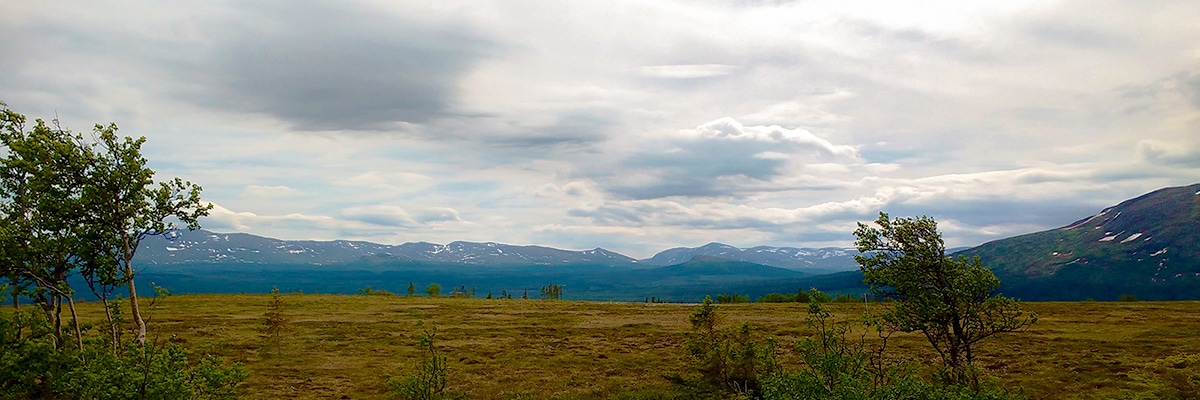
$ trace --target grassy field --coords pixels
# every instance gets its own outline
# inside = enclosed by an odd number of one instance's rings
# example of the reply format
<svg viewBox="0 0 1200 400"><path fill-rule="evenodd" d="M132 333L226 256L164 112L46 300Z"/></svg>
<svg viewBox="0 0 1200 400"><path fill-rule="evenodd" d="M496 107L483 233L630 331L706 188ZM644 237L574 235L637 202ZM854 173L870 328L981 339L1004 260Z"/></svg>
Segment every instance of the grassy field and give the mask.
<svg viewBox="0 0 1200 400"><path fill-rule="evenodd" d="M456 397L472 399L564 398L617 398L639 393L664 393L674 389L670 376L688 376L683 346L688 316L695 305L521 300L460 299L388 296L306 295L283 295L289 322L284 342L276 349L265 347L260 333L269 295L188 295L163 298L149 315L150 339L164 341L171 337L196 353L210 353L244 363L251 376L242 387L244 398L387 399L386 376L404 374L420 359L416 344L422 328L437 328L437 348L449 357L449 389ZM1040 322L1025 333L1002 336L983 347L980 363L1006 387L1021 388L1030 399L1090 399L1111 396L1136 387L1127 374L1160 358L1180 353L1200 353L1200 302L1139 302L1117 303L1080 302L1076 303L1026 303L1027 308L1040 313ZM808 333L804 304L740 304L718 306L727 326L750 320L763 334L775 336L781 345L783 366L795 369L797 361L787 346ZM934 363L933 356L922 336L902 334L889 349ZM839 318L862 314L864 303L833 304ZM80 311L86 320L98 321L103 315L97 303L84 303Z"/></svg>

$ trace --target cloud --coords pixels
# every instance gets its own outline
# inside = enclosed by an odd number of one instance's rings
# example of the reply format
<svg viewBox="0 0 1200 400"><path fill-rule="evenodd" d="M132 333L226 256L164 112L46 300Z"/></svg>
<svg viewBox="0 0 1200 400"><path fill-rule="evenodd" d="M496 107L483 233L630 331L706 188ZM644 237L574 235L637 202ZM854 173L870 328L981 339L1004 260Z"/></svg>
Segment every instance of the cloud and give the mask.
<svg viewBox="0 0 1200 400"><path fill-rule="evenodd" d="M334 229L339 222L328 216L312 215L293 213L282 215L265 216L250 212L235 212L213 202L213 208L208 216L202 219L202 226L207 229L220 230L228 229L238 231L247 231L251 232L264 230L289 229L306 231Z"/></svg>
<svg viewBox="0 0 1200 400"><path fill-rule="evenodd" d="M472 122L483 122L482 124L472 123L458 127L455 131L464 137L473 139L484 145L494 149L500 147L507 151L529 151L543 154L547 150L559 150L586 149L605 139L619 120L619 113L613 110L595 109L563 110L553 114L552 121L530 125L518 123L514 124L495 121L468 120Z"/></svg>
<svg viewBox="0 0 1200 400"><path fill-rule="evenodd" d="M456 98L458 80L497 46L467 26L450 21L442 22L395 14L363 3L271 2L245 4L224 21L208 28L207 58L183 68L181 77L194 82L183 95L199 105L235 112L267 114L301 131L393 129L406 123L423 123L457 113Z"/></svg>
<svg viewBox="0 0 1200 400"><path fill-rule="evenodd" d="M857 164L862 161L853 146L836 145L803 129L788 129L777 126L745 126L731 118L720 118L643 144L641 148L617 161L587 169L581 173L599 182L602 188L612 194L631 199L651 199L678 196L710 197L739 195L745 191L767 187L771 181L790 175L792 168L802 168L806 165L832 162Z"/></svg>
<svg viewBox="0 0 1200 400"><path fill-rule="evenodd" d="M146 156L162 176L182 176L205 186L205 198L221 204L204 226L286 238L356 238L381 242L487 240L648 251L720 240L742 245L848 245L855 221L870 221L880 209L899 215L930 214L944 222L948 240L978 241L1053 227L1154 188L1194 183L1200 146L1195 137L1200 109L1199 25L1190 22L1198 3L1099 4L1082 11L1077 4L1022 1L996 3L960 2L914 6L902 3L741 1L485 2L148 2L106 3L68 0L48 3L0 2L0 99L30 116L60 115L77 128L114 120L131 136L147 135Z"/></svg>
<svg viewBox="0 0 1200 400"><path fill-rule="evenodd" d="M252 185L248 185L242 192L243 196L264 197L280 197L298 194L300 192L293 188L286 186L274 186Z"/></svg>
<svg viewBox="0 0 1200 400"><path fill-rule="evenodd" d="M638 71L644 76L656 78L679 79L687 79L708 78L727 75L737 70L737 66L720 64L687 64L683 65L669 65L647 66L640 67Z"/></svg>
<svg viewBox="0 0 1200 400"><path fill-rule="evenodd" d="M410 228L418 225L417 221L407 212L403 209L396 206L380 205L374 206L353 207L342 210L342 215L350 220L363 222L375 225L402 228Z"/></svg>
<svg viewBox="0 0 1200 400"><path fill-rule="evenodd" d="M611 200L596 204L582 204L570 209L569 215L587 221L581 225L633 229L669 228L683 232L708 232L715 238L726 237L736 240L751 231L770 243L845 243L857 222L872 221L881 210L898 217L928 215L946 223L948 242L953 246L976 245L988 240L1062 226L1099 211L1121 197L1113 192L1137 194L1140 180L1115 181L1097 177L1112 175L1111 171L1080 166L1070 170L1027 169L933 176L913 179L870 177L826 194L827 201L803 201L800 205L786 206L787 200L811 197L794 190L780 192L773 196L760 195L743 200L684 198ZM1097 179L1106 183L1097 186Z"/></svg>
<svg viewBox="0 0 1200 400"><path fill-rule="evenodd" d="M434 230L456 225L470 224L460 217L457 210L446 207L418 207L412 213L399 206L377 205L346 207L333 216L302 213L291 213L279 215L266 215L250 212L236 212L215 203L210 215L200 220L205 230L249 232L285 239L355 239L372 238L377 241L390 242L395 240L381 240L381 238L396 238L409 231ZM296 237L295 232L305 232L306 236Z"/></svg>
<svg viewBox="0 0 1200 400"><path fill-rule="evenodd" d="M1136 152L1139 158L1147 163L1166 166L1177 166L1191 168L1200 168L1200 147L1190 147L1185 143L1175 143L1171 144L1153 140L1140 140L1136 146Z"/></svg>
<svg viewBox="0 0 1200 400"><path fill-rule="evenodd" d="M857 155L854 147L843 145L834 145L828 141L820 138L805 129L786 129L777 125L771 126L745 126L732 118L725 117L703 124L692 130L684 131L684 136L705 140L751 141L782 145L793 145L800 148L815 149L819 153L830 158L843 158L856 159Z"/></svg>

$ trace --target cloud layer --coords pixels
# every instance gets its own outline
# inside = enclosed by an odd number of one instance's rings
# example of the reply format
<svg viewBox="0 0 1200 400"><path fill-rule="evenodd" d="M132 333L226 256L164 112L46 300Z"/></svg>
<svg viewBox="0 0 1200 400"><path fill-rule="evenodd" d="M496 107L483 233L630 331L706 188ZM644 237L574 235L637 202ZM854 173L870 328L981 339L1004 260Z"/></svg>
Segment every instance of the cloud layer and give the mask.
<svg viewBox="0 0 1200 400"><path fill-rule="evenodd" d="M721 241L736 245L849 246L854 225L886 210L894 215L928 214L940 220L949 245L960 246L1065 225L1124 199L1165 186L1194 184L1200 174L1200 38L1200 4L1184 1L1138 4L1083 4L1012 1L913 5L890 2L627 1L584 3L515 1L455 2L306 2L204 3L127 1L103 4L79 1L0 4L0 100L30 117L57 118L79 132L97 122L117 122L125 135L147 135L146 154L161 177L180 176L205 186L204 197L218 205L205 227L297 239L362 239L380 242L478 240L578 248L606 247L641 258L663 248Z"/></svg>

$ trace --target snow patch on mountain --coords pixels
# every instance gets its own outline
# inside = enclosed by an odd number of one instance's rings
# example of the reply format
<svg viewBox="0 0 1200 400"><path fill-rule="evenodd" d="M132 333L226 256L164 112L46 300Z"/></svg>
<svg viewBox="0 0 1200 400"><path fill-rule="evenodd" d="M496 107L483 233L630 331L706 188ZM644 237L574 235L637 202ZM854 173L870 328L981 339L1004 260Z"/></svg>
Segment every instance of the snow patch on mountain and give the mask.
<svg viewBox="0 0 1200 400"><path fill-rule="evenodd" d="M1143 235L1140 231L1131 235L1125 239L1120 242L1120 243L1125 244L1123 243L1128 243L1137 239Z"/></svg>

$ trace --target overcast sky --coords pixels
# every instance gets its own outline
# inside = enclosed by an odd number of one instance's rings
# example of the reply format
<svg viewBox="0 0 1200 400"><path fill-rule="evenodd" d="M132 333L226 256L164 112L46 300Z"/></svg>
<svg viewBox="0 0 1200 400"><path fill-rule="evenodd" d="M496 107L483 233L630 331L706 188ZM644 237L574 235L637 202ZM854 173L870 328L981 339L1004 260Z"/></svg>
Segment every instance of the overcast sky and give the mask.
<svg viewBox="0 0 1200 400"><path fill-rule="evenodd" d="M216 205L204 228L290 239L362 239L381 243L483 241L587 249L599 246L640 258L666 248L718 241L737 246L851 246L855 221L872 221L880 210L899 216L929 215L937 219L949 246L963 246L1066 225L1118 202L1158 188L1200 181L1200 2L1006 1L872 2L848 1L435 1L250 1L9 1L0 3L0 100L29 117L59 118L66 127L86 133L94 123L116 122L124 135L148 137L144 151L160 178L181 177L204 186L203 198Z"/></svg>

